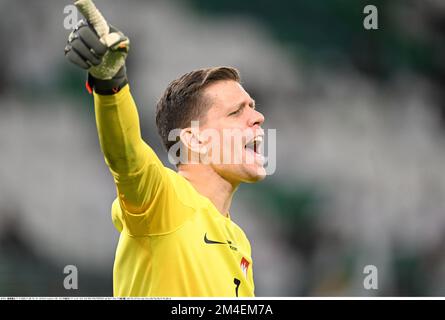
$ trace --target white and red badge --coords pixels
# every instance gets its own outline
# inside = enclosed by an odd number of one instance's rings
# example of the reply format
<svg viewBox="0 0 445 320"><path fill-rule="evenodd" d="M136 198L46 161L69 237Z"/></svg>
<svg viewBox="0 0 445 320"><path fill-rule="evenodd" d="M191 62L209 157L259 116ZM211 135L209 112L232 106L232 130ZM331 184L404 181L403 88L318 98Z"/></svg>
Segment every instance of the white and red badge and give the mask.
<svg viewBox="0 0 445 320"><path fill-rule="evenodd" d="M243 257L241 261L240 266L246 278L247 278L248 268L250 264L249 261L248 261Z"/></svg>

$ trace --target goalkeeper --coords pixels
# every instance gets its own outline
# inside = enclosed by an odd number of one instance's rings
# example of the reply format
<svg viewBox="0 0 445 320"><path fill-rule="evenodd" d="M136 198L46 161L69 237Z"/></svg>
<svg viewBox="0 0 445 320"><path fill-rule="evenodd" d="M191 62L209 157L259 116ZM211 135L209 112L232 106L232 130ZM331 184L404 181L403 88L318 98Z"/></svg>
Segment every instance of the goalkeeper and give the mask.
<svg viewBox="0 0 445 320"><path fill-rule="evenodd" d="M117 196L111 207L113 222L120 235L115 258L113 274L113 290L115 296L194 296L245 297L254 296L254 286L250 243L242 229L233 222L229 213L233 195L241 183L259 181L265 177L264 161L259 151L263 133L261 126L265 117L255 109L255 102L241 86L238 70L228 67L218 67L194 70L171 82L157 104L156 123L163 143L168 151L180 145L181 159L177 166L177 172L164 166L154 152L142 139L136 105L131 95L126 72L125 62L131 43L124 34L108 24L90 0L79 0L75 3L86 19L77 25L69 37L65 55L69 61L88 71L87 87L93 92L96 121L101 148L116 185ZM228 132L236 132L241 135L241 144L227 144L224 135ZM179 132L176 139L168 139L171 132ZM196 120L199 126L191 125Z"/></svg>

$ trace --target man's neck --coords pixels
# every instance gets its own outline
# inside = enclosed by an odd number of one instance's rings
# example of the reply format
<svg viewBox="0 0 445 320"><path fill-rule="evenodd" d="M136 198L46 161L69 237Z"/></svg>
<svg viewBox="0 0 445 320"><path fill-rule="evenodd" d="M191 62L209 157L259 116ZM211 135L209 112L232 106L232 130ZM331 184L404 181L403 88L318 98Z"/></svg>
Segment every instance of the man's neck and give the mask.
<svg viewBox="0 0 445 320"><path fill-rule="evenodd" d="M233 196L238 186L231 183L222 177L211 167L207 165L195 164L189 164L187 165L179 165L178 173L187 179L200 194L206 197L211 201L221 214L227 217L229 212Z"/></svg>

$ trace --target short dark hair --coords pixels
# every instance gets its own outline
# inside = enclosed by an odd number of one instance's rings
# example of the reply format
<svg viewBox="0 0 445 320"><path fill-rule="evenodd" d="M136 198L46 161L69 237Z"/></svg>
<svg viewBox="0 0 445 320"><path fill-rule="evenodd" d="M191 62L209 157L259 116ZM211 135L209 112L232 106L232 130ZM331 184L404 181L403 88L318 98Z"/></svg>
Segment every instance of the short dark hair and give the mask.
<svg viewBox="0 0 445 320"><path fill-rule="evenodd" d="M210 105L204 98L202 94L205 88L210 84L218 81L229 80L240 82L240 75L237 69L230 67L215 67L196 70L185 74L179 78L171 82L158 102L156 110L156 124L164 146L168 151L177 141L169 141L168 137L171 130L185 128L191 125L191 121L197 120L207 112Z"/></svg>

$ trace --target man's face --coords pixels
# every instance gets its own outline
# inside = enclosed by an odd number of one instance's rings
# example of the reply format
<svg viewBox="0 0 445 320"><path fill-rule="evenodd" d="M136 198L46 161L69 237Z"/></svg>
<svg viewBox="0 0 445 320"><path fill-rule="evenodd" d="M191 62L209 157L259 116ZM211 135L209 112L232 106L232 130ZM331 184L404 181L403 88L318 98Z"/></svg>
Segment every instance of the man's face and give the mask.
<svg viewBox="0 0 445 320"><path fill-rule="evenodd" d="M221 176L232 183L236 184L242 182L255 182L264 178L266 174L264 167L264 158L260 153L260 148L264 133L261 127L265 117L255 109L255 102L238 82L228 80L215 82L207 87L204 92L204 96L211 105L200 126L200 132L206 143L206 154L209 165Z"/></svg>

